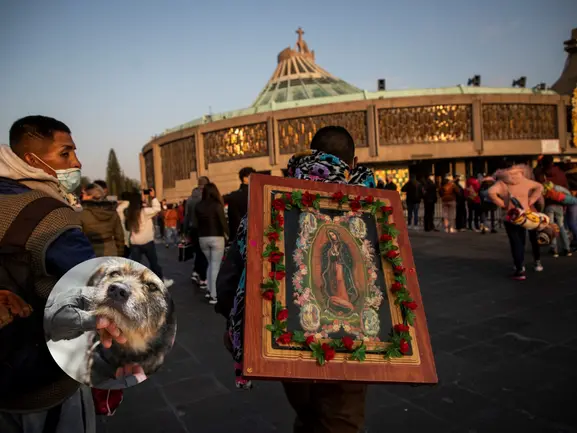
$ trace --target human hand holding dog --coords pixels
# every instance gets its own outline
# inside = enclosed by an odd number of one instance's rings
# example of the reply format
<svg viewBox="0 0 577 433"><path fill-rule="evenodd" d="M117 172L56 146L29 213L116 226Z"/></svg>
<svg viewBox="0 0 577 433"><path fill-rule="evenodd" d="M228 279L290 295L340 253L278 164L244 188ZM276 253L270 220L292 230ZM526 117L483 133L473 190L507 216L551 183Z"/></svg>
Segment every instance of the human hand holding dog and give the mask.
<svg viewBox="0 0 577 433"><path fill-rule="evenodd" d="M53 341L68 340L76 338L88 331L97 331L104 347L109 348L114 340L121 344L126 343L126 338L122 334L121 330L108 318L96 315L92 311L87 311L89 303L83 292L84 287L70 289L69 291L58 293L54 298L50 297L45 307L44 322L44 327L47 337Z"/></svg>
<svg viewBox="0 0 577 433"><path fill-rule="evenodd" d="M114 322L107 318L102 316L96 316L96 328L99 334L101 343L105 348L110 348L114 340L120 344L126 343L127 339L122 333L122 331L118 328Z"/></svg>

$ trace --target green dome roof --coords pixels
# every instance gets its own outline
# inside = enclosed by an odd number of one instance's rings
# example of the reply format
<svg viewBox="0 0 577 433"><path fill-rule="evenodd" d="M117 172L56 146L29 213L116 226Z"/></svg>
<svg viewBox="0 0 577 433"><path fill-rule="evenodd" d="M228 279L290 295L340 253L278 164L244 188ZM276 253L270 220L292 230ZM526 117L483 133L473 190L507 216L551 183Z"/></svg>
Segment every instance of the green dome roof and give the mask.
<svg viewBox="0 0 577 433"><path fill-rule="evenodd" d="M289 47L279 53L278 58L278 64L271 78L251 107L256 107L270 104L271 102L278 103L353 94L363 91L334 76L316 64L314 51L310 51L307 44L301 36L305 33L300 27L296 32L299 36L294 49Z"/></svg>

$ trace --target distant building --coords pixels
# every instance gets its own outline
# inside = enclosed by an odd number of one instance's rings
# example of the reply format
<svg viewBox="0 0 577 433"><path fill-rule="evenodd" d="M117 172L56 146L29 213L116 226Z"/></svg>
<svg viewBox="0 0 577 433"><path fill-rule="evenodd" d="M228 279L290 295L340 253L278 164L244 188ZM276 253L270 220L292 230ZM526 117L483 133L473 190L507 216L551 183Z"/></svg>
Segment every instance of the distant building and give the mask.
<svg viewBox="0 0 577 433"><path fill-rule="evenodd" d="M181 199L189 195L199 176L208 176L225 193L238 187L237 171L244 166L252 166L258 171L279 175L293 153L307 148L316 131L325 125L339 125L347 128L355 139L359 161L374 168L377 176L384 179L386 174L392 174L401 185L411 172L418 175L451 173L474 174L493 170L499 157L506 155L515 155L532 162L542 153L577 157L577 149L570 138L571 94L576 85L577 67L577 28L565 44L569 57L563 74L550 90L461 86L447 88L393 91L363 91L332 75L317 64L314 53L303 39L303 31L299 29L295 48L287 48L279 53L277 68L250 108L206 116L154 136L141 152L141 181L147 187L155 187L159 196L171 200Z"/></svg>

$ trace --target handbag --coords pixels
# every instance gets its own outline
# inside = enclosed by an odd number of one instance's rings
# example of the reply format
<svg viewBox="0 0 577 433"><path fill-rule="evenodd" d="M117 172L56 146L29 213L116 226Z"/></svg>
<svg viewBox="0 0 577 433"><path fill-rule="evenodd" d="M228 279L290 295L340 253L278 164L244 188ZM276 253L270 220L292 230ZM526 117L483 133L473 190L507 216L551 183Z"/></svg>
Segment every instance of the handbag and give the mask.
<svg viewBox="0 0 577 433"><path fill-rule="evenodd" d="M192 243L188 242L182 242L178 244L178 261L181 262L185 262L193 258L194 256L194 246Z"/></svg>

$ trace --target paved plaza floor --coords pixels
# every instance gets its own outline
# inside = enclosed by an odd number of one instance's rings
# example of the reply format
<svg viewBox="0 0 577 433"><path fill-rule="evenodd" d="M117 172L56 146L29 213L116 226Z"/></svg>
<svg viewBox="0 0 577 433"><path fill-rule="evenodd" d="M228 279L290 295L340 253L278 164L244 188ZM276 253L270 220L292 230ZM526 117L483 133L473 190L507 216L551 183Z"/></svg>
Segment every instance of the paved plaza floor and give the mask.
<svg viewBox="0 0 577 433"><path fill-rule="evenodd" d="M366 431L373 433L398 432L540 432L577 432L577 257L555 259L545 254L543 260L545 271L539 274L528 269L528 279L523 282L509 280L512 264L505 235L422 233L411 234L411 239L440 382L435 386L385 385L370 387L367 404ZM100 419L99 433L145 433L152 432L175 433L288 433L292 431L293 413L282 392L280 384L275 382L257 382L252 392L235 390L231 360L221 343L225 320L216 314L190 282L190 263L177 263L176 250L159 249L166 275L176 280L172 291L178 310L178 332L175 346L162 369L147 382L125 391L125 399L114 417Z"/></svg>

